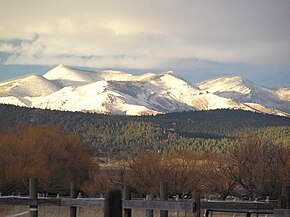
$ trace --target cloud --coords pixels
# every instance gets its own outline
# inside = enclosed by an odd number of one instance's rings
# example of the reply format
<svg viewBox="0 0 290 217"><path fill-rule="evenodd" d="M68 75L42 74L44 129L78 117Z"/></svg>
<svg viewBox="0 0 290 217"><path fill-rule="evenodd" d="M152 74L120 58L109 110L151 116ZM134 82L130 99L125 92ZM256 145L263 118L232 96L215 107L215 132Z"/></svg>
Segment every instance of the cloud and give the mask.
<svg viewBox="0 0 290 217"><path fill-rule="evenodd" d="M68 64L110 68L114 67L131 68L163 68L172 63L189 64L187 59L199 59L213 62L226 63L270 65L290 65L290 30L288 22L290 18L290 2L286 0L278 0L274 2L269 0L249 1L251 0L238 1L222 0L218 1L198 0L145 0L108 0L104 1L82 0L43 1L33 0L28 1L22 0L16 1L2 0L0 11L1 16L0 25L0 52L9 53L9 57L5 59L4 64L57 64L61 62ZM12 40L17 40L21 42L13 45ZM179 67L187 68L187 64Z"/></svg>

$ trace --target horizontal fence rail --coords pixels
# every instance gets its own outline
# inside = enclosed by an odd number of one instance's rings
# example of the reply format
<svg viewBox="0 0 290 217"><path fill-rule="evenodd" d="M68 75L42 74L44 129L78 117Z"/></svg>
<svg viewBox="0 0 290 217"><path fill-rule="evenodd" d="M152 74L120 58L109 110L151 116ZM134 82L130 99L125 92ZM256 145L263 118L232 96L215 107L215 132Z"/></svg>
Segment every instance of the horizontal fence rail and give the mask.
<svg viewBox="0 0 290 217"><path fill-rule="evenodd" d="M245 213L246 215L246 217L250 217L252 213L253 214L257 214L257 216L260 214L274 214L274 210L268 211L270 210L264 210L266 211L260 210L235 210L237 209L233 210L217 209L207 209L205 215L205 217L209 217L209 214L214 212L231 213Z"/></svg>
<svg viewBox="0 0 290 217"><path fill-rule="evenodd" d="M152 199L152 195L147 195L145 199L131 199L131 194L129 188L124 187L123 200L121 191L116 189L111 189L105 198L82 198L76 196L76 186L72 183L70 187L70 197L59 197L59 193L56 197L40 197L40 194L37 194L37 183L35 178L31 178L29 184L29 196L0 196L0 205L19 205L30 206L29 212L31 217L38 217L38 206L66 206L70 208L70 217L77 217L77 207L87 206L91 206L104 209L104 217L121 217L123 212L123 217L132 217L132 209L146 209L146 216L151 217L155 216L153 210L160 210L160 217L168 217L168 211L183 211L193 213L195 217L200 217L201 213L200 210L203 209L207 217L212 213L217 212L246 213L246 216L249 217L253 214L272 214L276 212L277 208L282 209L290 209L290 204L289 200L290 196L290 186L286 187L282 192L284 192L281 196L278 201L271 201L268 196L266 201L229 201L207 200L200 200L200 191L196 190L192 192L192 199L168 199L168 195L166 183L160 183L160 199Z"/></svg>
<svg viewBox="0 0 290 217"><path fill-rule="evenodd" d="M93 206L99 208L104 208L105 201L104 198L80 198L76 199L70 198L60 198L61 204L61 206Z"/></svg>
<svg viewBox="0 0 290 217"><path fill-rule="evenodd" d="M33 205L55 205L60 206L61 204L61 199L53 198L42 198L32 199L29 197L28 197L8 196L6 197L0 197L0 205L28 205L26 206Z"/></svg>
<svg viewBox="0 0 290 217"><path fill-rule="evenodd" d="M191 200L185 201L170 201L150 200L123 200L123 207L126 209L150 209L169 210L173 210L188 211L192 211L193 209L193 203Z"/></svg>
<svg viewBox="0 0 290 217"><path fill-rule="evenodd" d="M102 208L104 208L104 198L76 198L78 199L70 198L42 198L32 199L28 197L10 196L0 197L0 205L40 205L73 206L92 206ZM189 199L176 201L177 200L169 200L165 201L159 200L152 200L135 199L131 200L123 200L123 209L152 209L169 210L192 211L194 207L193 201ZM275 210L278 206L277 202L265 202L243 201L201 201L201 209L212 209L235 210Z"/></svg>
<svg viewBox="0 0 290 217"><path fill-rule="evenodd" d="M249 201L216 201L212 200L214 201L202 201L201 204L201 208L206 209L226 209L230 210L237 209L243 210L247 209L264 210L273 210L277 208L278 206L278 202L269 202Z"/></svg>

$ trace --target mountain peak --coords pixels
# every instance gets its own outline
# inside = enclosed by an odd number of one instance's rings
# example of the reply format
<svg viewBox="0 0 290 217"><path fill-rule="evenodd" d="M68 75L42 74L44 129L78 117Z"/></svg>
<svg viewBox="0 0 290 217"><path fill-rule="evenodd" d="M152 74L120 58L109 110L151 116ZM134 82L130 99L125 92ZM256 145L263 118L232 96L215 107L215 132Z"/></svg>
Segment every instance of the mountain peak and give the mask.
<svg viewBox="0 0 290 217"><path fill-rule="evenodd" d="M228 76L223 78L227 78L232 81L240 82L245 83L243 82L248 82L250 81L245 78L246 77L240 76Z"/></svg>
<svg viewBox="0 0 290 217"><path fill-rule="evenodd" d="M59 64L52 68L51 70L54 69L69 68L70 67L63 65L65 64L60 63L62 64Z"/></svg>
<svg viewBox="0 0 290 217"><path fill-rule="evenodd" d="M54 71L61 70L73 70L71 71L77 70L81 71L83 70L76 69L73 67L60 63L61 64L59 64L55 66L51 69L48 71L56 70ZM47 71L46 75L48 73Z"/></svg>
<svg viewBox="0 0 290 217"><path fill-rule="evenodd" d="M201 83L196 84L199 88L203 89L222 88L220 89L226 88L226 89L230 88L234 88L238 86L246 86L253 83L241 76L223 76L225 77L220 77L214 78L200 82Z"/></svg>
<svg viewBox="0 0 290 217"><path fill-rule="evenodd" d="M180 78L179 77L174 71L166 71L159 74L160 75L162 76L163 75L170 75L176 77Z"/></svg>
<svg viewBox="0 0 290 217"><path fill-rule="evenodd" d="M175 73L174 72L170 70L171 71L166 71L160 74L167 74L174 75Z"/></svg>
<svg viewBox="0 0 290 217"><path fill-rule="evenodd" d="M48 80L42 76L37 74L32 74L20 77L19 77L13 80L12 79L0 83L0 97L4 96L25 97L34 97L47 95L59 90L59 87L58 87Z"/></svg>
<svg viewBox="0 0 290 217"><path fill-rule="evenodd" d="M181 82L190 83L176 73L172 71L167 71L157 74L155 74L151 73L153 74L149 77L148 77L149 79L160 78L168 76L168 77L172 76L175 80L176 79L183 81Z"/></svg>
<svg viewBox="0 0 290 217"><path fill-rule="evenodd" d="M57 65L56 68L58 67L61 68L72 68L68 66L61 63Z"/></svg>
<svg viewBox="0 0 290 217"><path fill-rule="evenodd" d="M76 69L62 64L60 64L50 70L46 73L43 76L49 80L53 81L58 84L59 84L64 87L65 86L78 86L90 83L95 81L95 72L88 71Z"/></svg>
<svg viewBox="0 0 290 217"><path fill-rule="evenodd" d="M282 90L276 91L263 87L248 80L240 76L227 76L208 80L195 85L199 88L197 89L184 79L172 71L166 71L159 74L150 73L141 75L136 75L124 72L111 70L97 71L80 69L59 64L42 76L38 75L31 75L0 83L0 103L3 102L13 104L17 104L21 101L27 106L32 106L40 108L47 108L60 110L81 111L93 111L101 113L134 114L156 114L162 112L168 112L190 110L229 108L238 108L248 110L257 110L268 113L280 114L277 110L289 112L289 90Z"/></svg>

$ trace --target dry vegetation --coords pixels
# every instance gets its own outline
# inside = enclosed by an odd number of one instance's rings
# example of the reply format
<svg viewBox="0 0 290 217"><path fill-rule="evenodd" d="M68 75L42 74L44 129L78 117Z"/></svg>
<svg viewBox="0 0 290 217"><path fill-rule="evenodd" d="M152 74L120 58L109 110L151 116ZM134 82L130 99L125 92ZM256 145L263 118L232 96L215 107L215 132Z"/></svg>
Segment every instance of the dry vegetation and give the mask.
<svg viewBox="0 0 290 217"><path fill-rule="evenodd" d="M0 190L3 194L23 192L27 192L28 181L29 177L37 177L39 182L39 186L42 191L53 192L65 191L68 186L70 181L73 180L79 184L83 182L87 179L88 175L91 170L97 169L96 164L91 159L89 151L77 136L65 132L55 126L36 126L28 125L15 128L9 128L1 132L0 141Z"/></svg>
<svg viewBox="0 0 290 217"><path fill-rule="evenodd" d="M29 177L37 177L39 181L41 192L55 193L60 192L65 194L68 190L69 182L73 180L77 183L83 193L92 196L104 195L108 188L130 186L137 196L142 196L149 194L158 196L160 182L168 182L170 196L177 195L184 197L190 195L193 189L199 189L222 199L232 196L244 198L252 198L270 196L276 199L280 193L281 186L289 180L290 164L290 154L289 149L260 139L254 134L241 138L237 146L233 146L225 153L181 151L167 154L163 153L142 152L136 156L105 166L100 166L90 154L89 148L81 142L78 136L67 133L55 126L36 126L28 125L2 130L0 138L0 191L3 195L13 193L27 193L27 182Z"/></svg>

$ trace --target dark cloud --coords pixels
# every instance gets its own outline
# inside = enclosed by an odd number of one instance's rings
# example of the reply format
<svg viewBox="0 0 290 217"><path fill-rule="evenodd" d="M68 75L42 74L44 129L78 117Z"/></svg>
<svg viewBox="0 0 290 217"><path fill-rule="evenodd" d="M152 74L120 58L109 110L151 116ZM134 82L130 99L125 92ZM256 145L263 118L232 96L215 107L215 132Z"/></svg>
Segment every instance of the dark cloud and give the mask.
<svg viewBox="0 0 290 217"><path fill-rule="evenodd" d="M53 65L61 63L88 67L148 70L172 70L183 73L189 80L193 81L197 78L206 78L213 75L238 74L266 83L272 79L272 85L289 83L290 53L290 0L245 0L241 1L225 0L214 1L208 0L124 0L108 0L104 1L82 0L63 0L40 1L36 0L14 2L7 0L2 0L0 11L1 16L0 25L0 64L13 65Z"/></svg>

